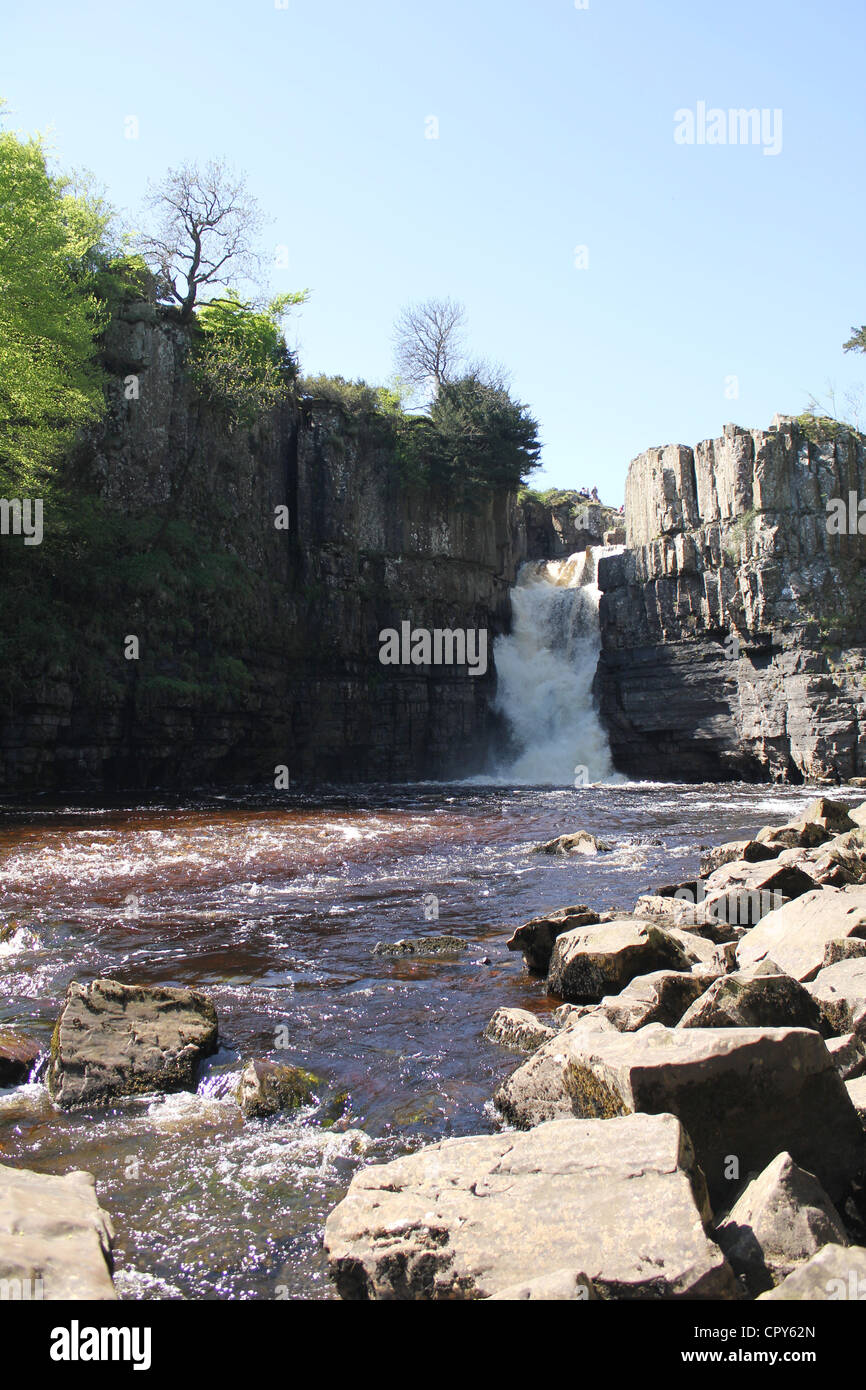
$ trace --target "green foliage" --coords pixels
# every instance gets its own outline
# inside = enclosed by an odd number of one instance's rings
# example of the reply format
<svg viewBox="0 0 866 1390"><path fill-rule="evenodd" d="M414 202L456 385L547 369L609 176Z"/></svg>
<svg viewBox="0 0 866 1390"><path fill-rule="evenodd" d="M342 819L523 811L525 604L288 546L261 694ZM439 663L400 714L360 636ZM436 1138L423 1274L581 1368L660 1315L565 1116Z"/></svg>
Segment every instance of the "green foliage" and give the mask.
<svg viewBox="0 0 866 1390"><path fill-rule="evenodd" d="M71 446L80 428L98 419L104 407L102 372L96 360L97 338L108 318L95 292L91 272L109 220L102 204L70 191L68 183L49 174L43 143L4 131L0 133L0 489L5 494L47 494L54 465Z"/></svg>
<svg viewBox="0 0 866 1390"><path fill-rule="evenodd" d="M363 380L349 381L338 375L332 376L322 374L312 377L304 377L300 383L300 393L311 400L339 407L348 416L371 416L379 414L397 418L402 412L404 398L399 386L372 386Z"/></svg>
<svg viewBox="0 0 866 1390"><path fill-rule="evenodd" d="M452 383L443 383L432 406L430 418L436 433L439 462L445 474L469 492L488 487L519 487L528 473L539 466L541 446L538 437L538 425L525 406L513 399L507 390L483 382L474 374Z"/></svg>
<svg viewBox="0 0 866 1390"><path fill-rule="evenodd" d="M866 352L866 324L858 329L852 327L851 332L852 336L843 346L845 351L855 351Z"/></svg>
<svg viewBox="0 0 866 1390"><path fill-rule="evenodd" d="M297 377L297 364L285 341L280 322L291 307L306 302L307 291L280 295L263 310L257 310L231 289L226 295L201 306L197 313L198 332L190 356L190 377L201 398L221 411L231 426L253 423L258 415L274 407L286 394Z"/></svg>
<svg viewBox="0 0 866 1390"><path fill-rule="evenodd" d="M44 544L29 548L5 542L0 552L0 576L5 600L0 609L0 712L8 715L51 677L72 680L82 698L112 704L127 698L134 684L137 699L203 705L244 692L250 675L239 656L255 639L260 604L252 576L235 556L214 549L208 536L182 521L151 513L132 516L111 509L95 496L69 497L58 492L46 512ZM123 638L136 631L146 633L138 663L123 659Z"/></svg>

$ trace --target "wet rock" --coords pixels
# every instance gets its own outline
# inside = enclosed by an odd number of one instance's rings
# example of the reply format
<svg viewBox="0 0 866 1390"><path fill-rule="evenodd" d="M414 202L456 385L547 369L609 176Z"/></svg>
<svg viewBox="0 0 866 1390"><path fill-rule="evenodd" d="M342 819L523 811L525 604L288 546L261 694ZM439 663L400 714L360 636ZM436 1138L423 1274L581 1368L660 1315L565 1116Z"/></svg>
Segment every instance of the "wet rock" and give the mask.
<svg viewBox="0 0 866 1390"><path fill-rule="evenodd" d="M542 1022L537 1016L526 1010L502 1007L496 1011L484 1031L484 1036L487 1040L517 1051L531 1051L556 1035L556 1030Z"/></svg>
<svg viewBox="0 0 866 1390"><path fill-rule="evenodd" d="M689 964L680 945L664 930L644 921L628 918L592 927L574 929L560 935L555 942L548 978L548 992L568 1001L596 1002L606 995L618 993L636 976L663 969L688 970Z"/></svg>
<svg viewBox="0 0 866 1390"><path fill-rule="evenodd" d="M709 1215L705 1188L686 1133L672 1116L635 1116L606 1122L565 1119L524 1134L501 1134L449 1140L382 1166L365 1168L354 1177L347 1197L328 1217L324 1237L331 1273L343 1299L485 1299L526 1288L559 1290L587 1279L604 1299L735 1298L736 1282L718 1247L708 1240L703 1226Z"/></svg>
<svg viewBox="0 0 866 1390"><path fill-rule="evenodd" d="M811 981L822 968L825 950L829 942L850 937L866 938L866 889L849 889L821 888L800 897L767 916L741 940L736 951L740 968L757 963L763 958L770 957L788 974L803 982Z"/></svg>
<svg viewBox="0 0 866 1390"><path fill-rule="evenodd" d="M547 973L556 938L564 932L580 926L596 924L600 921L599 914L585 906L580 905L560 909L533 919L518 928L507 942L507 948L511 951L522 951L527 969L532 973L543 975Z"/></svg>
<svg viewBox="0 0 866 1390"><path fill-rule="evenodd" d="M650 1023L659 1023L669 1026L674 1026L704 990L706 981L691 973L660 971L637 977L617 996L603 998L599 1008L620 1032L632 1032Z"/></svg>
<svg viewBox="0 0 866 1390"><path fill-rule="evenodd" d="M8 1291L5 1296L53 1301L112 1300L117 1297L111 1280L111 1253L114 1236L111 1219L98 1203L93 1176L78 1170L59 1177L0 1165L0 1281Z"/></svg>
<svg viewBox="0 0 866 1390"><path fill-rule="evenodd" d="M842 960L821 970L809 988L809 992L817 1003L833 1032L839 1035L853 1031L855 1017L866 1004L866 956Z"/></svg>
<svg viewBox="0 0 866 1390"><path fill-rule="evenodd" d="M716 1230L716 1238L734 1271L746 1279L750 1292L755 1295L772 1287L828 1244L848 1245L848 1238L840 1215L817 1179L796 1164L789 1153L780 1153L761 1174L750 1182Z"/></svg>
<svg viewBox="0 0 866 1390"><path fill-rule="evenodd" d="M862 1039L852 1032L842 1036L827 1039L826 1044L839 1074L845 1082L860 1077L866 1070L866 1048Z"/></svg>
<svg viewBox="0 0 866 1390"><path fill-rule="evenodd" d="M86 986L72 982L52 1040L47 1082L53 1101L63 1109L104 1104L116 1098L150 1092L166 1092L195 1089L200 1062L216 1050L218 1034L217 1014L212 1002L203 995L188 989L126 985L105 978Z"/></svg>
<svg viewBox="0 0 866 1390"><path fill-rule="evenodd" d="M815 888L815 881L797 865L781 865L774 860L766 864L735 861L723 866L710 875L703 886L703 900L698 906L696 917L697 922L713 921L739 927L753 927L765 916L784 905L786 901L797 898Z"/></svg>
<svg viewBox="0 0 866 1390"><path fill-rule="evenodd" d="M463 939L448 935L401 939L393 943L378 942L371 954L382 956L402 957L409 956L454 956L468 950L470 943Z"/></svg>
<svg viewBox="0 0 866 1390"><path fill-rule="evenodd" d="M236 1094L236 1098L243 1114L248 1118L264 1118L284 1111L296 1109L315 1103L317 1099L317 1089L322 1085L319 1078L297 1067L260 1059L254 1059L247 1063L243 1070Z"/></svg>
<svg viewBox="0 0 866 1390"><path fill-rule="evenodd" d="M728 842L711 849L702 857L700 865L700 877L705 878L721 867L731 862L740 861L752 863L764 862L775 857L779 852L776 847L764 844L757 840L742 840L733 842Z"/></svg>
<svg viewBox="0 0 866 1390"><path fill-rule="evenodd" d="M33 1039L13 1031L0 1029L0 1088L16 1086L26 1081L37 1061L42 1050L41 1046Z"/></svg>
<svg viewBox="0 0 866 1390"><path fill-rule="evenodd" d="M688 1009L679 1021L679 1028L790 1027L825 1031L820 1008L804 986L769 963L769 971L760 966L750 971L731 974L716 980Z"/></svg>
<svg viewBox="0 0 866 1390"><path fill-rule="evenodd" d="M866 1249L856 1246L846 1247L840 1244L828 1244L810 1260L796 1269L777 1287L759 1295L758 1301L834 1301L861 1300L866 1294Z"/></svg>
<svg viewBox="0 0 866 1390"><path fill-rule="evenodd" d="M579 831L572 834L563 835L536 847L536 852L551 855L562 856L574 854L591 855L602 853L612 852L613 846L584 831Z"/></svg>
<svg viewBox="0 0 866 1390"><path fill-rule="evenodd" d="M784 1148L798 1164L817 1175L833 1198L859 1173L864 1156L861 1127L844 1085L820 1036L812 1031L784 1028L668 1029L654 1023L632 1034L605 1030L594 1020L586 1017L542 1047L504 1082L495 1095L496 1107L516 1126L525 1127L562 1114L606 1118L636 1112L677 1114L690 1136L714 1200L729 1201L735 1174L761 1170Z"/></svg>

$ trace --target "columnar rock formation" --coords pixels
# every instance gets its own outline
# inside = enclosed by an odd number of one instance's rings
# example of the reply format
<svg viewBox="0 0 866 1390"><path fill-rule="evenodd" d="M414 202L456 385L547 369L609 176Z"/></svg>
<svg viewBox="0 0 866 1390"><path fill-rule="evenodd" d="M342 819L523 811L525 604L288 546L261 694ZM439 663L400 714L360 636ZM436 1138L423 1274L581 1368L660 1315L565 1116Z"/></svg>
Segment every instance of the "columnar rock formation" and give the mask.
<svg viewBox="0 0 866 1390"><path fill-rule="evenodd" d="M456 666L382 668L378 633L408 620L415 628L488 630L489 645L510 623L510 589L530 545L526 509L504 488L462 510L447 491L406 481L374 420L307 397L230 431L218 411L197 399L185 367L188 332L147 302L123 305L106 332L104 354L110 377L108 416L65 470L73 497L98 499L109 510L121 557L102 560L110 579L129 565L134 602L117 604L81 570L73 603L64 609L65 583L55 584L38 617L45 641L25 643L10 664L17 672L15 695L0 708L0 789L39 792L130 786L251 783L273 788L275 766L286 765L292 780L403 780L481 765L490 729L494 671L474 677ZM124 660L126 636L139 637L140 659ZM45 564L53 537L28 554L34 565ZM277 507L287 508L286 527L276 526ZM534 524L543 530L544 508L534 508Z"/></svg>
<svg viewBox="0 0 866 1390"><path fill-rule="evenodd" d="M632 461L626 491L627 548L624 554L600 561L602 648L597 687L617 766L637 776L694 779L739 776L780 779L848 779L866 773L866 747L860 741L866 722L866 541L861 535L828 531L828 501L855 497L853 528L856 533L856 499L866 498L866 457L863 438L853 433L778 417L766 432L727 426L721 438L690 447L653 448Z"/></svg>

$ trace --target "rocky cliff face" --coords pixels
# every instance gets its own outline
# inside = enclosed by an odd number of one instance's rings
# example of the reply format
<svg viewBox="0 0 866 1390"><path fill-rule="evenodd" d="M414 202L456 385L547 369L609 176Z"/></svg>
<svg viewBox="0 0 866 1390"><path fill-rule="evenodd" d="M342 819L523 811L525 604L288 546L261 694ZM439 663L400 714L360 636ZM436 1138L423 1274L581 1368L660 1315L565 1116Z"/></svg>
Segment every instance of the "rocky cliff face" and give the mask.
<svg viewBox="0 0 866 1390"><path fill-rule="evenodd" d="M845 780L866 774L866 593L863 536L828 532L828 501L866 497L866 460L863 437L845 431L803 427L791 418L779 416L767 432L727 426L722 437L691 448L675 446L647 451L631 463L626 492L627 550L600 563L602 652L596 685L617 765L634 776L695 779L726 777Z"/></svg>
<svg viewBox="0 0 866 1390"><path fill-rule="evenodd" d="M465 667L383 667L378 633L407 621L417 628L487 629L490 643L510 622L509 591L529 542L514 495L492 495L475 511L460 511L449 496L403 482L374 428L333 406L308 402L274 411L253 427L228 433L218 413L197 401L184 371L185 331L146 304L127 305L106 334L105 357L113 378L105 423L67 468L74 495L96 496L107 513L119 558L104 561L107 586L123 568L124 583L115 591L96 580L99 544L93 545L73 608L60 610L67 583L51 576L45 620L56 621L56 638L20 656L20 678L0 717L0 788L48 792L110 787L245 782L273 788L276 766L285 765L293 780L397 780L468 771L483 759L491 725L488 705L495 679L491 659L486 675L471 676ZM139 637L139 660L125 659L127 636ZM47 535L38 563L50 568L51 537ZM287 529L276 527L278 507L288 507Z"/></svg>

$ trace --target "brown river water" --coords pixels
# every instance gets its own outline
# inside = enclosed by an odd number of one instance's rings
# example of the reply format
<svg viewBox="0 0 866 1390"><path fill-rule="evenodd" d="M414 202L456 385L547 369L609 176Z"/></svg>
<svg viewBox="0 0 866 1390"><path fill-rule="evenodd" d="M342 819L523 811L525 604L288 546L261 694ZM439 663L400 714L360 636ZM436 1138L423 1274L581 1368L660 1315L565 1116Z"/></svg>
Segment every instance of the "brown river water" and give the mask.
<svg viewBox="0 0 866 1390"><path fill-rule="evenodd" d="M490 1096L518 1059L480 1037L488 1018L501 1004L546 1012L557 1005L504 946L511 929L545 909L577 902L627 910L647 887L694 875L702 847L787 819L816 795L807 788L618 784L571 789L430 784L263 798L216 798L141 806L6 810L0 813L0 924L17 924L0 951L0 1022L48 1040L68 983L104 975L127 982L191 986L208 992L219 1010L222 1050L206 1065L196 1094L145 1097L102 1111L59 1115L39 1082L0 1093L0 1160L52 1173L88 1168L116 1225L116 1284L124 1299L332 1299L322 1248L322 1224L361 1164L385 1160L441 1138L496 1128ZM289 1116L243 1122L230 1093L244 1059L265 1054L303 1066L322 1078L318 1105ZM375 943L434 932L462 935L472 947L458 958L414 960L373 955ZM614 844L613 854L557 860L531 853L538 841L583 827ZM439 900L439 921L424 920L427 895Z"/></svg>

